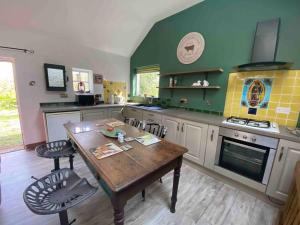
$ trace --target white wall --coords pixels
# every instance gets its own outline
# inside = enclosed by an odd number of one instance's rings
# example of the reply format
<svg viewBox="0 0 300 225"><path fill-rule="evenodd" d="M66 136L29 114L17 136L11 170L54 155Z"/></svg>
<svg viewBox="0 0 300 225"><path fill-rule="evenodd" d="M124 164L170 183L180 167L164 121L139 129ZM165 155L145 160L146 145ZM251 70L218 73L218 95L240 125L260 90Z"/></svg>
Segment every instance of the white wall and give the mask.
<svg viewBox="0 0 300 225"><path fill-rule="evenodd" d="M10 51L0 50L0 57L9 57L15 60L15 74L16 86L19 104L19 109L21 120L21 125L23 133L24 145L40 142L45 140L45 136L42 117L39 107L40 102L61 102L74 101L74 92L72 91L71 72L71 67L89 69L96 73L103 74L105 80L120 81L126 82L129 86L129 78L130 62L129 58L108 53L82 46L72 43L60 38L50 39L45 36L22 32L22 33L12 30L8 30L1 28L0 33L0 45L33 49L36 51L33 55ZM46 91L45 77L43 63L48 63L64 65L70 80L67 84L67 88L68 98L61 98L58 92L50 92ZM36 86L29 86L29 81L36 81Z"/></svg>

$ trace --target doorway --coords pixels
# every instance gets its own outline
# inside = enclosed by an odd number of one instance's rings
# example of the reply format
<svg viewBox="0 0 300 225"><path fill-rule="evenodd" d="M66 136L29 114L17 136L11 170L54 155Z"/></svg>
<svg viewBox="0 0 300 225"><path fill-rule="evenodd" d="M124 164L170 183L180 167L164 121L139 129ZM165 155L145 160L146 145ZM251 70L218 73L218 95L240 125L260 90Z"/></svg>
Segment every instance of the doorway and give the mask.
<svg viewBox="0 0 300 225"><path fill-rule="evenodd" d="M23 142L21 129L20 124L20 120L17 101L15 85L14 72L14 63L10 61L4 61L0 60L0 154L3 153L16 150L23 149Z"/></svg>

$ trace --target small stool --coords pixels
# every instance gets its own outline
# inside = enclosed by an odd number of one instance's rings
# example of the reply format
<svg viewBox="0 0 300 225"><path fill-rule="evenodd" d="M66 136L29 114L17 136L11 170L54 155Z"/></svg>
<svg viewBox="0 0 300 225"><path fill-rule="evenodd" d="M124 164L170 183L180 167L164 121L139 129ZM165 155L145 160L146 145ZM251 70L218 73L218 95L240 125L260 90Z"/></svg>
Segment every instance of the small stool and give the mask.
<svg viewBox="0 0 300 225"><path fill-rule="evenodd" d="M69 157L70 169L73 170L73 160L75 151L70 141L62 140L58 140L60 141L55 141L46 143L38 146L36 148L36 152L39 157L50 158L54 159L54 170L51 171L59 170L60 169L59 158L64 157Z"/></svg>
<svg viewBox="0 0 300 225"><path fill-rule="evenodd" d="M94 194L98 189L92 186L91 186L85 178L81 179L77 174L68 168L64 168L53 172L50 174L40 179L38 179L28 187L26 189L23 194L23 198L25 203L30 210L34 213L40 215L46 215L59 213L60 223L62 225L69 225L73 223L76 219L69 222L68 217L67 210L85 200Z"/></svg>

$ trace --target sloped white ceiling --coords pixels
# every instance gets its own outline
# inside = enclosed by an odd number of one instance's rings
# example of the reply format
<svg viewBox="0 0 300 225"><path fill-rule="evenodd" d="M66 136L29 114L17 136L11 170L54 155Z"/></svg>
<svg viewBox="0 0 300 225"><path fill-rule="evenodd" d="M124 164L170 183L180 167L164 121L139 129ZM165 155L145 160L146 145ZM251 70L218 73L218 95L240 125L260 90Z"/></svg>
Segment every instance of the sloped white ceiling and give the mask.
<svg viewBox="0 0 300 225"><path fill-rule="evenodd" d="M86 46L120 55L129 57L135 50L154 24L158 21L194 5L203 0L0 0L0 27L22 30L52 37L67 39Z"/></svg>

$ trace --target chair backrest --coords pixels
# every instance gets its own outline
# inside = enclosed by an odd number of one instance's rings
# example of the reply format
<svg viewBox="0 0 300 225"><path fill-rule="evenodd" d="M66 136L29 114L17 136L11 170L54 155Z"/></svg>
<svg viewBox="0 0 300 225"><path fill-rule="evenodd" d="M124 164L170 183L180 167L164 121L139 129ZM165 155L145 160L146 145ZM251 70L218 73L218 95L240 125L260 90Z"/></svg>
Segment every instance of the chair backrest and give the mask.
<svg viewBox="0 0 300 225"><path fill-rule="evenodd" d="M140 128L142 124L142 121L137 120L139 119L133 118L125 118L124 121L126 123L137 128Z"/></svg>
<svg viewBox="0 0 300 225"><path fill-rule="evenodd" d="M156 123L149 122L145 121L143 121L142 127L144 131L148 132L158 137L163 138L164 138L167 132L167 127L166 127L163 125Z"/></svg>

